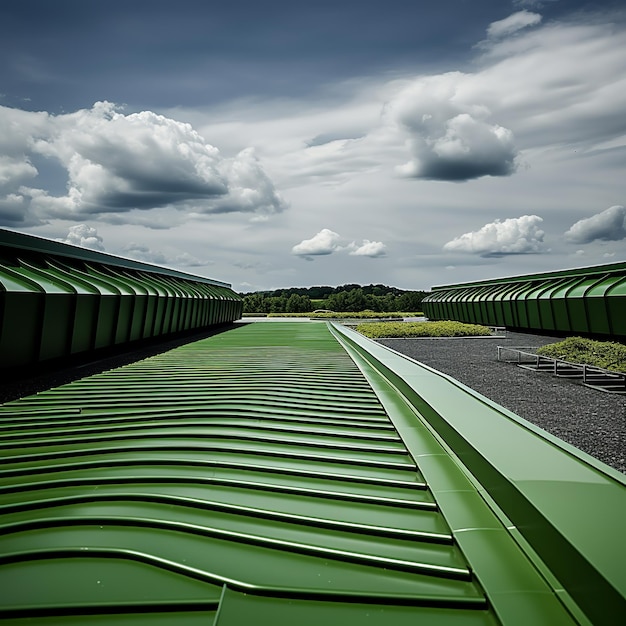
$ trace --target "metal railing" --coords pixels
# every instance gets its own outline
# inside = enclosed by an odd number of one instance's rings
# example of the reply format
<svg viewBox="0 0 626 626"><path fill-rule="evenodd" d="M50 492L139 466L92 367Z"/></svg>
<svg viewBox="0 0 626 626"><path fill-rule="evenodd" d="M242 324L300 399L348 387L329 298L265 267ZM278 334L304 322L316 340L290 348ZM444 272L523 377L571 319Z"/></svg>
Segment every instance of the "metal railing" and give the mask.
<svg viewBox="0 0 626 626"><path fill-rule="evenodd" d="M567 378L580 378L583 385L609 392L626 394L626 373L617 372L586 364L574 363L564 360L540 355L535 352L529 352L529 350L537 350L537 347L512 347L498 346L497 361L513 363L521 367L538 371L546 371L551 373L555 376ZM506 358L505 353L510 353L512 357Z"/></svg>

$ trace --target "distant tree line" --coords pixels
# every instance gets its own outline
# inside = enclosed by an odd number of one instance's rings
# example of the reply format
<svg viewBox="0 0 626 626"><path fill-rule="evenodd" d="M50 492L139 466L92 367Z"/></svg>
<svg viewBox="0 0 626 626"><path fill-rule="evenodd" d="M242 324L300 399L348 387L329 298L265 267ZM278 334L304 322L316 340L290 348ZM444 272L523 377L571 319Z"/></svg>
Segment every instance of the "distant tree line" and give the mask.
<svg viewBox="0 0 626 626"><path fill-rule="evenodd" d="M325 309L338 312L371 310L377 312L416 312L421 310L421 301L428 292L403 290L379 284L364 286L348 284L338 287L318 286L306 288L294 288L265 292L257 292L242 294L244 299L244 313L305 313L320 309Z"/></svg>

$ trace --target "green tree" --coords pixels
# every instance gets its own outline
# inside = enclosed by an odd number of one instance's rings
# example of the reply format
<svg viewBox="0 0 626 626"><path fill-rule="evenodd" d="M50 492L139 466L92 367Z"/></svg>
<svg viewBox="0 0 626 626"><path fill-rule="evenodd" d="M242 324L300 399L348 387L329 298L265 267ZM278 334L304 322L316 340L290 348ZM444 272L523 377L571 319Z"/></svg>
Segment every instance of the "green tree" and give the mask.
<svg viewBox="0 0 626 626"><path fill-rule="evenodd" d="M264 313L264 303L265 297L260 293L253 293L251 294L244 295L243 300L244 307L243 309L244 313Z"/></svg>
<svg viewBox="0 0 626 626"><path fill-rule="evenodd" d="M290 313L304 313L312 311L312 305L309 296L305 295L299 295L295 293L292 293L287 300L285 308L285 312Z"/></svg>
<svg viewBox="0 0 626 626"><path fill-rule="evenodd" d="M362 287L355 284L348 284L338 287L321 286L317 287L283 289L270 292L258 292L244 295L244 313L295 312L307 312L319 308L328 309L339 312L353 311L357 312L367 309L379 312L405 311L410 312L420 311L422 300L427 292L421 291L407 291L379 284ZM316 299L315 305L310 301Z"/></svg>
<svg viewBox="0 0 626 626"><path fill-rule="evenodd" d="M392 312L399 311L398 304L399 298L395 296L392 292L388 292L383 296L381 298L381 311Z"/></svg>
<svg viewBox="0 0 626 626"><path fill-rule="evenodd" d="M378 312L382 310L381 307L381 298L373 294L365 294L366 304L365 309Z"/></svg>
<svg viewBox="0 0 626 626"><path fill-rule="evenodd" d="M348 310L347 305L347 292L340 292L338 293L334 293L329 295L327 299L327 308L333 311L339 312L343 312Z"/></svg>
<svg viewBox="0 0 626 626"><path fill-rule="evenodd" d="M417 312L421 311L421 303L426 294L425 292L419 291L403 293L398 299L399 310L409 312Z"/></svg>
<svg viewBox="0 0 626 626"><path fill-rule="evenodd" d="M358 289L353 289L348 292L346 302L348 311L352 311L356 312L364 310L368 307L368 302L362 288L356 288Z"/></svg>
<svg viewBox="0 0 626 626"><path fill-rule="evenodd" d="M286 307L288 300L287 296L282 295L277 297L268 298L271 302L270 308L270 312L275 313L283 313L286 311Z"/></svg>

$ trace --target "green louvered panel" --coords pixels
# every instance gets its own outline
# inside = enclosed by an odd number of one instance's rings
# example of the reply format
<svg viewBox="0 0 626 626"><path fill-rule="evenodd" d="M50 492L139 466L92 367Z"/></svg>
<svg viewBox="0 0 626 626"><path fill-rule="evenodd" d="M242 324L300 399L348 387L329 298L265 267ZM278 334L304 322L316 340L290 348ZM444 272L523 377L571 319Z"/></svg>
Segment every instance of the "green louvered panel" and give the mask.
<svg viewBox="0 0 626 626"><path fill-rule="evenodd" d="M422 304L425 315L434 320L448 319L536 331L588 335L621 339L626 338L626 262L504 278L468 283L433 287L432 292L425 297Z"/></svg>
<svg viewBox="0 0 626 626"><path fill-rule="evenodd" d="M240 318L243 306L241 297L231 290L229 285L209 279L22 234L0 229L0 374L27 371L34 366L114 347L119 351L138 341L228 323Z"/></svg>

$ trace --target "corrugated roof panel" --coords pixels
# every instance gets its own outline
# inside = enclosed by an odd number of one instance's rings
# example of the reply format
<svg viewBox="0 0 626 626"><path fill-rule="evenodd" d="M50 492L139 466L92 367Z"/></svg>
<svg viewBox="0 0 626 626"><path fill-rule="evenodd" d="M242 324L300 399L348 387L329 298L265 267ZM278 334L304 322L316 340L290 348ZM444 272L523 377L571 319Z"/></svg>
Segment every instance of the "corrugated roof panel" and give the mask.
<svg viewBox="0 0 626 626"><path fill-rule="evenodd" d="M419 618L430 624L497 624L497 616L436 502L438 497L466 501L469 485L426 428L418 425L401 436L360 368L322 323L249 324L126 367L96 375L1 407L0 468L0 582L3 617L59 619L70 624L91 614L114 615L117 623L154 623L154 616L171 623L262 624L342 623L353 618L387 625L414 623ZM432 493L406 444L434 451L419 462L463 486L439 495ZM533 593L542 586L524 577Z"/></svg>

